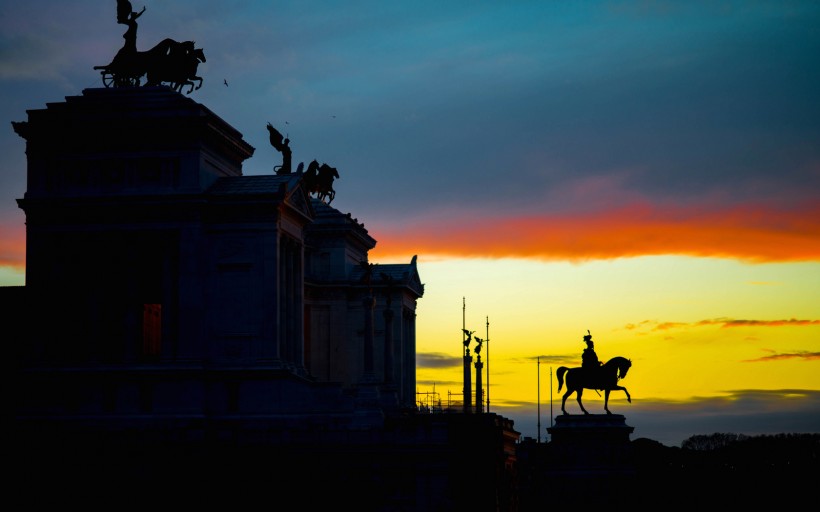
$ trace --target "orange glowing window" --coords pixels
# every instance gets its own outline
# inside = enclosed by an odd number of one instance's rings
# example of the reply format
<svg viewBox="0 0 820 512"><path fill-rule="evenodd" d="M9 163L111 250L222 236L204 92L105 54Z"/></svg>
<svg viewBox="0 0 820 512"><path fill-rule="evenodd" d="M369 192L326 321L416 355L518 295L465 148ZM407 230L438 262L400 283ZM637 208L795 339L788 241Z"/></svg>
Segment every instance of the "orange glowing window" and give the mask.
<svg viewBox="0 0 820 512"><path fill-rule="evenodd" d="M151 358L158 358L161 353L161 304L143 304L143 321L142 352L143 356Z"/></svg>

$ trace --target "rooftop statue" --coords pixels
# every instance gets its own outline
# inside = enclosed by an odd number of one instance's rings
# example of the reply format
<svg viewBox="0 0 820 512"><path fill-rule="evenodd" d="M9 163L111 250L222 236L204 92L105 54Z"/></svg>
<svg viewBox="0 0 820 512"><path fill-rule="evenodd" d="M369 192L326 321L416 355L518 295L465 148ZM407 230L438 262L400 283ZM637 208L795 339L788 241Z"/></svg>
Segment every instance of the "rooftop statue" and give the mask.
<svg viewBox="0 0 820 512"><path fill-rule="evenodd" d="M285 137L269 122L267 124L267 129L269 133L269 140L272 147L282 154L282 166L274 166L274 170L277 175L287 174L291 174L291 159L292 151L289 145L289 138Z"/></svg>
<svg viewBox="0 0 820 512"><path fill-rule="evenodd" d="M302 178L309 195L315 195L315 197L329 205L335 197L335 191L333 187L334 180L339 178L338 170L325 163L320 164L315 159L309 163ZM269 133L269 140L272 147L282 154L282 164L274 167L274 171L277 175L290 174L292 162L292 151L289 144L290 140L287 136L283 136L269 121L266 127ZM303 162L297 167L297 173L301 173L303 168Z"/></svg>
<svg viewBox="0 0 820 512"><path fill-rule="evenodd" d="M133 11L132 5L130 1L126 0L117 0L117 23L128 24L129 18L133 17L133 15L138 15L145 11L145 7L143 7L143 10L138 14Z"/></svg>
<svg viewBox="0 0 820 512"><path fill-rule="evenodd" d="M199 62L206 62L203 50L195 48L194 40L179 42L169 38L164 39L150 50L142 52L137 50L137 20L145 11L145 7L139 12L133 10L129 0L117 0L117 23L127 25L127 29L123 36L125 40L123 47L118 51L110 64L103 66L95 66L94 70L99 70L105 87L139 87L144 76L146 79L145 86L167 85L178 92L182 92L183 88L188 86L188 94L202 86L203 78L196 75Z"/></svg>
<svg viewBox="0 0 820 512"><path fill-rule="evenodd" d="M315 194L318 199L330 205L335 196L335 191L333 188L333 180L339 178L339 174L337 169L325 163L319 164L317 160L313 160L308 166L308 168L303 178L310 194Z"/></svg>

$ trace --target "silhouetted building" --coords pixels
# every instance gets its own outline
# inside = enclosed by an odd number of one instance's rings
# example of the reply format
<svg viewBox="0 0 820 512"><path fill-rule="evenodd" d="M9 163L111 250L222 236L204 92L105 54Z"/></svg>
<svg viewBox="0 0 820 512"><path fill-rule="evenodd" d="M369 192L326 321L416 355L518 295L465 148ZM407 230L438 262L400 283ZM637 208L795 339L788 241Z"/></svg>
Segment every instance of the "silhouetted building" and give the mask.
<svg viewBox="0 0 820 512"><path fill-rule="evenodd" d="M466 504L484 509L504 500L501 510L512 510L516 439L512 422L496 415L420 415L415 404L415 306L424 291L414 260L404 264L368 264L368 251L377 244L358 220L309 195L299 174L244 176L241 164L255 152L242 135L206 107L164 86L83 90L82 94L28 113L28 121L13 124L27 143L28 188L18 203L26 214L27 252L26 286L0 290L0 303L15 329L14 430L23 481L30 486L55 482L104 481L111 490L136 486L177 489L190 482L209 482L217 489L254 482L253 492L281 492L307 479L326 491L303 498L308 505L326 501L369 509L452 510ZM477 478L485 487L477 491L468 480Z"/></svg>
<svg viewBox="0 0 820 512"><path fill-rule="evenodd" d="M415 392L414 366L415 306L424 291L414 264L376 266L395 278L391 347L384 347L384 287L375 279L370 291L357 280L356 270L376 243L361 223L307 196L297 175L242 176L241 163L254 152L241 135L205 107L164 88L94 89L43 110L31 110L23 132L29 158L28 190L18 204L26 212L27 250L26 288L42 321L31 323L24 354L26 362L73 369L56 382L54 372L25 374L31 387L43 390L25 402L24 412L48 411L55 419L96 412L110 419L137 414L228 416L239 421L244 415L308 413L320 403L320 412L352 410L352 394L363 375L365 340L373 344L372 365L384 376L384 350L392 351L390 374L403 377L391 391L400 399L394 406L413 407ZM365 313L372 315L382 343L364 339ZM95 396L75 387L93 385L96 378L105 383L106 392ZM76 392L79 410L54 409ZM295 386L308 386L322 400L306 401ZM109 371L127 369L133 377L110 379ZM362 297L373 294L373 311L363 311ZM337 387L311 385L317 381L340 383Z"/></svg>

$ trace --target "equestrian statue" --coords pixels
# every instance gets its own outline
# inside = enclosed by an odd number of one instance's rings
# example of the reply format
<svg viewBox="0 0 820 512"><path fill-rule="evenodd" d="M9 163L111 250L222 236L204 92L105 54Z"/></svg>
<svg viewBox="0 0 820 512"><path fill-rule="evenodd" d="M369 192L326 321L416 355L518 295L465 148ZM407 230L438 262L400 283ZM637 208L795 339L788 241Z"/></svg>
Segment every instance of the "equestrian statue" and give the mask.
<svg viewBox="0 0 820 512"><path fill-rule="evenodd" d="M558 389L560 393L566 377L566 391L562 398L562 414L568 414L565 407L567 398L573 393L577 394L576 400L584 414L589 414L582 404L583 389L604 390L604 408L607 414L612 414L608 408L608 403L610 392L616 390L621 390L626 393L627 401L631 403L631 396L625 387L618 385L619 380L625 378L632 364L630 359L618 356L608 360L605 364L600 363L594 349L594 343L589 332L584 337L587 346L582 355L582 366L578 368L559 367L556 373L558 381Z"/></svg>

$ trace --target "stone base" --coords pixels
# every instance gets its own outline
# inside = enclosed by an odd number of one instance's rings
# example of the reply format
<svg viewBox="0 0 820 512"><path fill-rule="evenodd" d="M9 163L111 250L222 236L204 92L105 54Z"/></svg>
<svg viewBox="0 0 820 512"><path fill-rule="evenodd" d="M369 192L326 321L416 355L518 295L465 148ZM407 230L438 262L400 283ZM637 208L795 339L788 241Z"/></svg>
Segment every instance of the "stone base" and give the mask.
<svg viewBox="0 0 820 512"><path fill-rule="evenodd" d="M587 415L561 415L554 418L555 425L546 429L551 436L551 441L556 444L573 444L577 443L584 444L607 445L629 443L629 437L635 428L625 424L625 416L616 414L604 415L589 414Z"/></svg>
<svg viewBox="0 0 820 512"><path fill-rule="evenodd" d="M569 506L577 508L619 508L618 504L630 503L634 498L637 470L629 437L634 429L626 424L624 416L620 415L562 415L555 417L553 426L546 429L550 436L550 441L536 447L528 462L530 477L522 497L522 509L533 510L545 503L553 504L553 508L559 509Z"/></svg>
<svg viewBox="0 0 820 512"><path fill-rule="evenodd" d="M632 467L633 463L629 436L635 428L626 424L624 415L591 415L562 415L555 418L555 425L546 429L551 436L550 447L550 466L559 470L604 471L619 470Z"/></svg>

